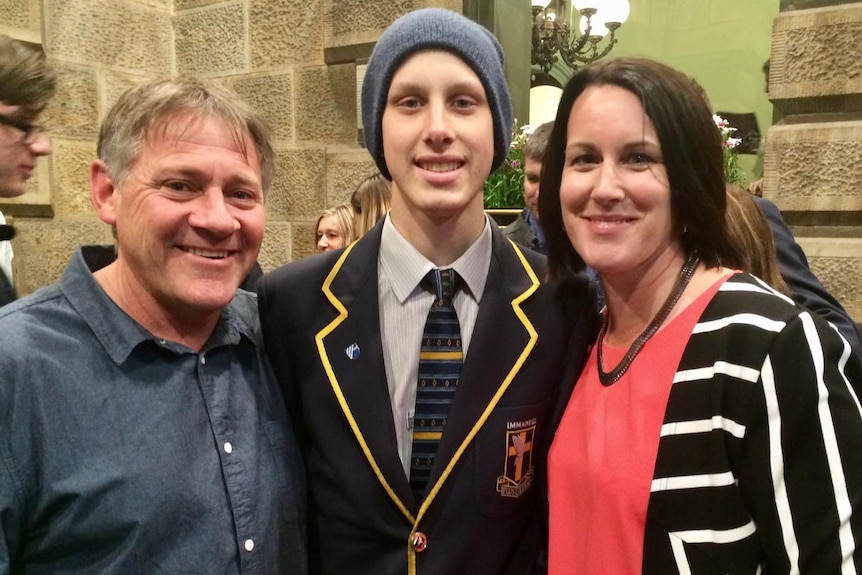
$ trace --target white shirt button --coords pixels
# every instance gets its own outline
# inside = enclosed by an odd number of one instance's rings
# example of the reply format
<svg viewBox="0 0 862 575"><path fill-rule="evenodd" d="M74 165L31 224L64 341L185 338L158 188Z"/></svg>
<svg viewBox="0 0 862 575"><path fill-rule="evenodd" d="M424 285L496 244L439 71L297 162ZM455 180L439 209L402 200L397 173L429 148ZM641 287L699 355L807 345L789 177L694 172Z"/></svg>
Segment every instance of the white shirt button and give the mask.
<svg viewBox="0 0 862 575"><path fill-rule="evenodd" d="M206 364L206 360L205 356L201 356L200 361L201 364L204 365Z"/></svg>
<svg viewBox="0 0 862 575"><path fill-rule="evenodd" d="M246 551L250 552L253 550L254 546L254 541L251 539L247 539L244 543L244 547Z"/></svg>
<svg viewBox="0 0 862 575"><path fill-rule="evenodd" d="M223 447L225 453L230 454L232 453L233 447L232 449L232 444L229 442L225 442Z"/></svg>

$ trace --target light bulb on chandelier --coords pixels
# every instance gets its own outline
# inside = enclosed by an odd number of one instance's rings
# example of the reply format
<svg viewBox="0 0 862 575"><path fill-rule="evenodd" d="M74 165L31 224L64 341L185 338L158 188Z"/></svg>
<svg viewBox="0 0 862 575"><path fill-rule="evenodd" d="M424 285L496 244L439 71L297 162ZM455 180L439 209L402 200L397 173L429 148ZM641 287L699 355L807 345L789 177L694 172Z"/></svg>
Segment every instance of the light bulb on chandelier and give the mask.
<svg viewBox="0 0 862 575"><path fill-rule="evenodd" d="M561 57L565 64L573 70L607 55L616 43L615 33L626 20L630 11L629 0L575 0L575 4L569 4L567 0L534 0L532 6L533 16L531 62L546 74ZM573 13L579 15L579 34L574 32L571 25Z"/></svg>

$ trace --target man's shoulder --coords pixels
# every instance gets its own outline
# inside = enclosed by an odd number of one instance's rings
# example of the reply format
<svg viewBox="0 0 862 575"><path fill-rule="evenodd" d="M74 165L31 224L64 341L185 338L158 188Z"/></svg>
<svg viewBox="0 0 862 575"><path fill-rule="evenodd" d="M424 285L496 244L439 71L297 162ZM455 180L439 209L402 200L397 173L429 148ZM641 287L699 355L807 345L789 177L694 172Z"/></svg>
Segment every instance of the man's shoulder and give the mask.
<svg viewBox="0 0 862 575"><path fill-rule="evenodd" d="M3 344L0 348L0 364L7 365L9 361L16 360L32 361L32 357L55 351L60 340L73 342L77 341L76 334L84 323L79 315L69 303L62 293L57 284L53 284L0 308L0 331L3 335Z"/></svg>
<svg viewBox="0 0 862 575"><path fill-rule="evenodd" d="M509 241L499 242L495 244L495 249L502 249L504 253L511 250L514 253L519 253L523 260L520 265L513 268L519 270L525 263L543 284L547 271L547 260L546 256L533 250L529 247L523 244L513 237L508 237L503 234L506 240L512 240L517 246L512 246Z"/></svg>
<svg viewBox="0 0 862 575"><path fill-rule="evenodd" d="M56 316L62 316L66 314L70 307L66 299L59 288L59 284L53 284L42 288L31 294L20 298L11 303L0 308L0 324L4 333L15 326L25 327L35 321L47 321Z"/></svg>
<svg viewBox="0 0 862 575"><path fill-rule="evenodd" d="M259 328L259 324L257 308L257 294L240 288L237 291L234 297L228 304L226 310L238 320L241 328L250 330L256 332Z"/></svg>
<svg viewBox="0 0 862 575"><path fill-rule="evenodd" d="M509 237L519 237L530 232L529 225L525 218L525 214L522 210L512 222L502 228L501 230L504 236Z"/></svg>

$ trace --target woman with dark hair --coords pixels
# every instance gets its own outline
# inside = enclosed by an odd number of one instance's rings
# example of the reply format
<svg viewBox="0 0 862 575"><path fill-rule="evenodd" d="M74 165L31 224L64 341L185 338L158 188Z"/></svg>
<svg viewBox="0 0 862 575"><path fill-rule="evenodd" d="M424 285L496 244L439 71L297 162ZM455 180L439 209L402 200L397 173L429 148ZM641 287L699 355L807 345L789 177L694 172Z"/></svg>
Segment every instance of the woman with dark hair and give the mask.
<svg viewBox="0 0 862 575"><path fill-rule="evenodd" d="M548 465L550 508L550 573L856 573L862 565L855 543L862 531L862 417L858 396L862 385L862 362L832 327L752 276L737 270L744 262L725 225L726 197L721 140L704 99L687 76L656 62L640 59L600 60L578 72L565 87L544 160L539 205L549 249L549 269L554 279L566 281L587 265L597 270L607 302L598 339L573 392L551 448Z"/></svg>

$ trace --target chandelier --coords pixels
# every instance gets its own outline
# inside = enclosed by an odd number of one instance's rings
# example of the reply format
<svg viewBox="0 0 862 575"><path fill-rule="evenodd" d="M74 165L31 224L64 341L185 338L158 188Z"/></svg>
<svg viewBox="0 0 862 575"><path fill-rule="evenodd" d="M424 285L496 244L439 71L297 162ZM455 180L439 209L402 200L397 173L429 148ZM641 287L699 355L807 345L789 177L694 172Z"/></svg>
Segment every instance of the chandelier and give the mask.
<svg viewBox="0 0 862 575"><path fill-rule="evenodd" d="M574 0L574 4L568 0L533 0L532 9L533 13L531 63L547 74L560 57L571 70L576 70L583 65L603 57L609 53L616 42L615 33L628 17L630 8L628 0ZM572 20L573 15L580 20L573 25ZM573 26L577 26L580 34L573 31Z"/></svg>

